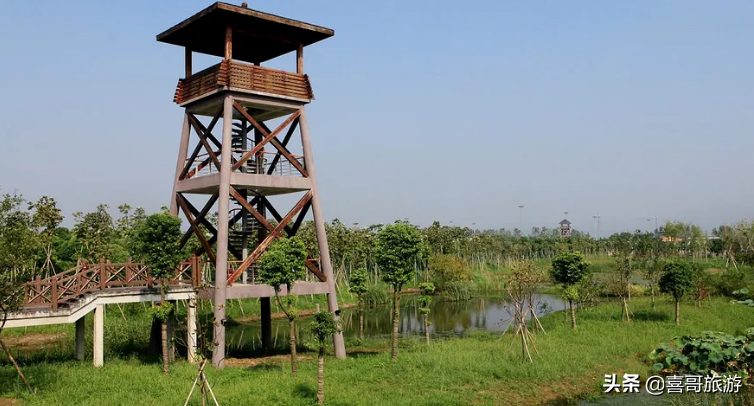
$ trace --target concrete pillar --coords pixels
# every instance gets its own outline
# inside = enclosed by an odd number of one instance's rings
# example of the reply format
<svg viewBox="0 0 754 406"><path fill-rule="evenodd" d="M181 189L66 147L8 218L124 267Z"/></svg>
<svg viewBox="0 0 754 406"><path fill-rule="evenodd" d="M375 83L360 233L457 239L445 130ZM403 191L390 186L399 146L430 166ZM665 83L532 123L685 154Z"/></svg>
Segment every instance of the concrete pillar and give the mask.
<svg viewBox="0 0 754 406"><path fill-rule="evenodd" d="M187 114L184 114L184 119L181 138L179 146L179 150L176 167L173 190L170 202L170 213L175 216L178 215L178 208L176 200L177 187L178 179L185 165L188 151L188 147L190 136L190 125Z"/></svg>
<svg viewBox="0 0 754 406"><path fill-rule="evenodd" d="M267 353L272 350L272 342L271 319L271 297L261 297L260 300L260 310L261 332L262 344L263 350Z"/></svg>
<svg viewBox="0 0 754 406"><path fill-rule="evenodd" d="M85 357L86 329L85 330L86 323L86 317L84 316L75 322L75 359L80 361L84 361Z"/></svg>
<svg viewBox="0 0 754 406"><path fill-rule="evenodd" d="M318 192L315 169L306 116L305 108L302 106L299 122L306 169L312 182L312 208L317 239L320 252L320 262L322 270L327 279L329 290L327 297L329 311L334 313L334 318L338 321L340 312L338 307L335 284L334 275L331 262L327 237L325 229L325 224ZM337 358L344 359L346 355L343 336L342 332L337 332L333 337L335 354Z"/></svg>
<svg viewBox="0 0 754 406"><path fill-rule="evenodd" d="M100 367L104 365L104 331L105 309L105 305L97 305L95 309L94 316L93 339L93 365L96 367Z"/></svg>
<svg viewBox="0 0 754 406"><path fill-rule="evenodd" d="M198 363L197 356L197 314L196 310L197 306L197 300L195 296L193 296L188 300L187 319L187 358L189 363Z"/></svg>
<svg viewBox="0 0 754 406"><path fill-rule="evenodd" d="M213 365L218 368L224 368L225 348L226 295L228 264L228 228L231 163L232 122L233 116L233 98L229 94L224 100L222 145L219 193L218 204L218 236L216 246L216 265L214 303L213 342L214 346L213 355Z"/></svg>

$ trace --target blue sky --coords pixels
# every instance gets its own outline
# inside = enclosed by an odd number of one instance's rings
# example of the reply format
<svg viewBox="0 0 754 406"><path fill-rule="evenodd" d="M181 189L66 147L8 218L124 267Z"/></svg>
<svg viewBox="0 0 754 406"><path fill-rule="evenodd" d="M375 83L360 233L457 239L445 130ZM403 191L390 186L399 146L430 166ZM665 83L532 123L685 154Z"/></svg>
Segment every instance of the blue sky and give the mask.
<svg viewBox="0 0 754 406"><path fill-rule="evenodd" d="M754 1L471 1L249 1L249 7L333 28L335 37L306 49L306 67L318 99L307 108L325 217L364 224L388 222L401 217L426 226L433 220L477 227L512 228L519 225L519 204L524 204L522 226L556 226L567 210L576 228L594 232L593 214L602 215L602 234L648 227L647 218L691 221L708 228L752 217L754 189L747 185L752 172L754 81L753 25ZM149 1L9 2L0 14L0 48L5 52L0 68L0 115L3 158L0 187L35 199L44 194L56 197L65 213L93 210L100 201L115 206L124 202L154 211L169 200L183 111L171 102L176 82L183 73L182 49L156 42L154 36L211 3L203 1ZM195 58L195 70L215 63L211 58ZM270 66L293 68L291 55Z"/></svg>

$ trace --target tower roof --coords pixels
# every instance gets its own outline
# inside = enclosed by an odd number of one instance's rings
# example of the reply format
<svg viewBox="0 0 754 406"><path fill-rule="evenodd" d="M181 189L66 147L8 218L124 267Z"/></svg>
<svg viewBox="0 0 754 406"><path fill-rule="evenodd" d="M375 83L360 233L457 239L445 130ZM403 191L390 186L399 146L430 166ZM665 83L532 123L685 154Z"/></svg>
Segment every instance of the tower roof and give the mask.
<svg viewBox="0 0 754 406"><path fill-rule="evenodd" d="M296 50L299 44L306 46L330 37L334 35L334 30L250 9L221 2L217 2L181 22L157 36L157 41L189 48L192 51L220 57L224 57L226 27L231 26L233 33L233 59L255 63L260 63Z"/></svg>
<svg viewBox="0 0 754 406"><path fill-rule="evenodd" d="M558 224L563 225L569 225L572 223L566 219L564 219Z"/></svg>

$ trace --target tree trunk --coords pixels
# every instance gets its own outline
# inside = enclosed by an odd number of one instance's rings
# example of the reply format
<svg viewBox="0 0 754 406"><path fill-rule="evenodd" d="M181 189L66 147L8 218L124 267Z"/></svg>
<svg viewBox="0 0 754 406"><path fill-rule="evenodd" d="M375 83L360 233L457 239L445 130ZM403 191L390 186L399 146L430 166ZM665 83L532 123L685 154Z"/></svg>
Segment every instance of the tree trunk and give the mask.
<svg viewBox="0 0 754 406"><path fill-rule="evenodd" d="M426 344L429 345L431 341L430 339L429 324L428 318L428 314L424 314L423 316Z"/></svg>
<svg viewBox="0 0 754 406"><path fill-rule="evenodd" d="M569 302L571 313L571 321L572 329L575 330L576 330L577 326L576 323L576 313L574 304L572 300L569 300Z"/></svg>
<svg viewBox="0 0 754 406"><path fill-rule="evenodd" d="M169 358L168 349L167 326L167 322L163 321L161 325L162 348L163 366L163 373L168 375L169 371Z"/></svg>
<svg viewBox="0 0 754 406"><path fill-rule="evenodd" d="M625 297L622 298L623 306L623 312L625 313L626 321L629 322L630 322L630 315L629 310L626 299Z"/></svg>
<svg viewBox="0 0 754 406"><path fill-rule="evenodd" d="M168 375L169 371L169 357L168 348L167 325L167 320L162 320L161 327L162 356L163 360L163 373ZM165 282L164 279L161 285L161 306L166 306L165 293Z"/></svg>
<svg viewBox="0 0 754 406"><path fill-rule="evenodd" d="M399 289L395 288L394 291L394 304L393 321L392 346L392 359L397 361L398 355L398 350L397 345L399 329L400 317L400 293Z"/></svg>
<svg viewBox="0 0 754 406"><path fill-rule="evenodd" d="M324 404L324 347L320 346L319 350L318 359L318 384L317 399L319 404Z"/></svg>
<svg viewBox="0 0 754 406"><path fill-rule="evenodd" d="M675 304L675 323L676 325L680 325L680 302L677 298Z"/></svg>
<svg viewBox="0 0 754 406"><path fill-rule="evenodd" d="M655 289L654 284L651 284L651 305L652 309L654 309L656 308L655 301Z"/></svg>
<svg viewBox="0 0 754 406"><path fill-rule="evenodd" d="M364 341L364 313L363 300L361 296L361 294L360 293L358 299L359 305L358 303L359 309L359 340L362 345Z"/></svg>
<svg viewBox="0 0 754 406"><path fill-rule="evenodd" d="M568 301L565 299L563 300L564 304L564 322L568 323L568 315L569 311Z"/></svg>
<svg viewBox="0 0 754 406"><path fill-rule="evenodd" d="M19 366L6 346L2 339L0 339L0 345L5 353L6 353L8 358L16 370L18 374L29 391L29 392L33 392L30 385L21 370Z"/></svg>
<svg viewBox="0 0 754 406"><path fill-rule="evenodd" d="M296 376L297 368L297 358L296 347L295 324L295 319L289 319L290 325L290 336L291 358L291 371L293 376Z"/></svg>

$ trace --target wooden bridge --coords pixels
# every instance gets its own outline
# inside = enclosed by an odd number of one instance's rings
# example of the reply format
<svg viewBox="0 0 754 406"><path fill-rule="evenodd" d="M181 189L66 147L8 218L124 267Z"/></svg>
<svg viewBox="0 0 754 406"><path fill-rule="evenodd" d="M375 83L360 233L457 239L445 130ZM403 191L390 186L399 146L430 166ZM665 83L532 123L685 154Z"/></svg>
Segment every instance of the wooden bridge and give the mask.
<svg viewBox="0 0 754 406"><path fill-rule="evenodd" d="M116 304L142 302L155 302L161 300L159 285L160 281L155 279L145 264L128 261L124 263L112 263L102 260L98 263L90 264L85 262L69 270L44 279L38 277L24 285L24 305L21 311L9 315L6 324L8 328L55 324L76 323L75 355L78 360L84 360L86 336L85 316L94 310L93 349L93 361L95 366L104 365L104 328L105 306L109 304ZM190 260L181 263L167 282L170 286L166 294L166 301L188 300L187 337L189 360L194 362L196 349L196 306L197 290L201 284L201 263L195 255Z"/></svg>
<svg viewBox="0 0 754 406"><path fill-rule="evenodd" d="M76 323L75 355L77 359L83 360L85 352L85 316L94 310L93 346L94 366L104 365L104 314L106 304L116 304L160 301L160 281L153 277L147 265L129 260L124 263L111 263L103 259L96 263L82 263L74 268L47 278L38 277L24 285L24 305L20 312L10 314L6 322L6 328L56 324ZM167 301L188 300L188 311L186 323L188 336L186 341L189 347L188 355L189 361L195 361L196 343L196 301L201 298L212 299L214 288L211 280L207 280L204 275L213 275L215 271L205 272L214 267L212 263L200 260L198 256L192 256L189 260L181 262L167 281L169 288L166 294ZM272 287L259 283L255 268L249 268L247 277L226 288L228 298L270 297L274 295ZM328 292L327 283L318 280L297 282L293 287L291 294L319 294ZM243 261L228 261L228 275L236 274ZM315 260L309 260L307 267L317 267ZM288 295L286 288L282 287L280 295Z"/></svg>

